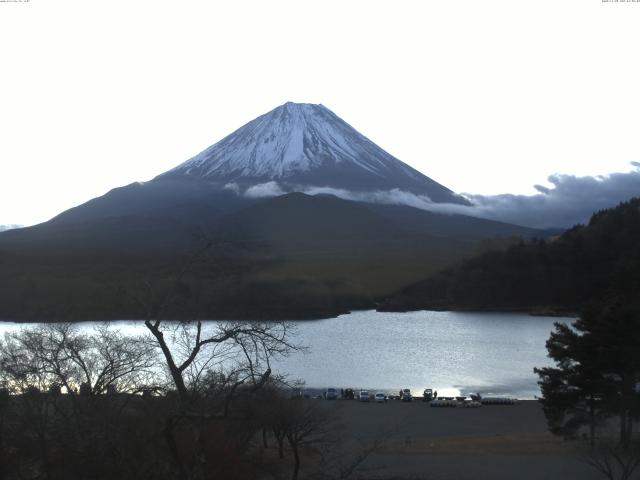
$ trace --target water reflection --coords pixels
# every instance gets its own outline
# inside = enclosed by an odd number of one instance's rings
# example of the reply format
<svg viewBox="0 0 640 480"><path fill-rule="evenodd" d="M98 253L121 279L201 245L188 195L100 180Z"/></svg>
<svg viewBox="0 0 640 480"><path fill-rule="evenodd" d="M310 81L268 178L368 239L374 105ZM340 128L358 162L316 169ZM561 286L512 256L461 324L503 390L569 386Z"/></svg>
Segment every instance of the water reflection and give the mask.
<svg viewBox="0 0 640 480"><path fill-rule="evenodd" d="M397 395L400 388L410 388L414 396L421 396L424 388L431 388L438 391L439 396L455 396L478 392L484 395L512 395L521 398L532 398L539 394L537 379L532 370L534 366L550 365L550 361L546 356L545 343L556 320L567 324L571 318L533 317L521 314L458 312L433 312L381 313L370 311L362 311L326 320L296 322L297 342L309 347L308 353L298 353L275 363L274 371L288 374L290 379L303 378L309 391L318 394L328 387L362 389ZM126 334L140 334L146 330L142 322L122 321L111 323ZM0 323L0 333L20 328L19 323ZM93 329L93 322L80 323L80 329Z"/></svg>

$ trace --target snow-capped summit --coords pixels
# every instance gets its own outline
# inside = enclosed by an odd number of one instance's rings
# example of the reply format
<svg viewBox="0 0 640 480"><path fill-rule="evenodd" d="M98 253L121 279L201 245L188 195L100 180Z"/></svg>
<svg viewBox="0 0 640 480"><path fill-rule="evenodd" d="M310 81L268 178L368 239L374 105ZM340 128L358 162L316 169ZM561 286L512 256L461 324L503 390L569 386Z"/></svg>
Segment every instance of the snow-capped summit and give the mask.
<svg viewBox="0 0 640 480"><path fill-rule="evenodd" d="M428 196L434 202L467 203L464 199L392 156L361 134L323 105L288 102L253 120L199 154L164 174L158 178L187 176L200 178L230 186L239 190L266 183L277 185L278 191L308 191L312 189L333 189L360 193L397 190Z"/></svg>

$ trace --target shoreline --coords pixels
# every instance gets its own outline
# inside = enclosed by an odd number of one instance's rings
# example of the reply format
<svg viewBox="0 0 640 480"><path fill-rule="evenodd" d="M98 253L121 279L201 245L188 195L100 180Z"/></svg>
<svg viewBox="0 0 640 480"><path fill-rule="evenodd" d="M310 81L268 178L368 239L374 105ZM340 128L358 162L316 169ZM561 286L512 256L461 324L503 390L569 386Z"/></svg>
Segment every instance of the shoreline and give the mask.
<svg viewBox="0 0 640 480"><path fill-rule="evenodd" d="M343 389L351 388L355 395L355 399L348 399L340 397L340 393L337 399L330 401L341 402L367 403L358 401L358 394L360 390L368 391L371 399L375 393L381 392L388 396L388 402L399 402L399 388L366 388L340 387L330 387L336 388L339 392ZM521 395L504 393L480 392L483 398L497 398L514 399L517 403L528 402L538 403L540 392L532 397ZM309 400L324 400L323 395L327 388L309 386L302 389L292 389L293 395L302 397ZM472 392L454 387L426 387L438 392L438 399L442 399L450 397L465 396L466 400L470 400L470 394L478 392ZM411 389L413 395L413 399L411 403L418 403L428 405L429 402L423 401L423 389ZM373 403L372 399L369 403Z"/></svg>
<svg viewBox="0 0 640 480"><path fill-rule="evenodd" d="M533 399L541 394L532 367L548 365L544 346L555 321L570 321L539 317L534 319L521 314L491 313L472 314L468 313L421 312L402 314L388 314L368 310L352 312L348 315L316 322L291 322L294 343L310 347L304 352L276 360L274 366L279 373L288 374L288 378L306 382L305 387L312 394L320 394L329 387L340 388L366 389L372 392L380 390L390 395L397 395L399 388L410 388L416 396L421 396L425 388L437 389L441 397L479 393L484 396L511 396L521 399ZM124 319L110 322L110 328L131 335L145 334L146 329L142 321ZM0 333L40 327L37 323L0 322ZM73 328L88 334L101 322L72 323ZM214 328L219 323L212 321L207 328Z"/></svg>
<svg viewBox="0 0 640 480"><path fill-rule="evenodd" d="M257 322L310 322L334 319L360 312L383 313L447 312L456 313L515 314L527 315L533 317L566 318L576 318L580 315L574 312L557 310L521 309L477 308L443 308L434 307L430 308L410 309L387 309L381 308L359 309L340 311L332 315L313 316L257 318L234 317L199 319L204 322L234 321ZM130 318L126 319L120 318L70 319L8 319L0 318L0 324L12 323L17 324L49 324L70 323L75 324L94 323L145 322L144 318ZM161 321L170 322L198 321L198 319L168 318Z"/></svg>
<svg viewBox="0 0 640 480"><path fill-rule="evenodd" d="M504 314L522 314L534 317L548 317L571 318L577 318L580 314L570 309L561 309L534 307L517 308L483 307L479 306L475 307L445 306L429 306L422 308L376 308L375 312L394 313L403 313L424 311L439 312L453 312L464 313L468 312Z"/></svg>

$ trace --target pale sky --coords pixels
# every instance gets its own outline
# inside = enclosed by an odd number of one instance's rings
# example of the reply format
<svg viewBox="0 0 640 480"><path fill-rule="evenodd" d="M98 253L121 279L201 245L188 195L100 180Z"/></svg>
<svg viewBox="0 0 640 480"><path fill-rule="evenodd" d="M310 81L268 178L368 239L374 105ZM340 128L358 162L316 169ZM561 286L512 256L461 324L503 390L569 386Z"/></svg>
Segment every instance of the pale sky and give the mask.
<svg viewBox="0 0 640 480"><path fill-rule="evenodd" d="M322 103L391 154L457 192L491 195L503 193L530 194L552 174L594 175L630 171L629 162L640 161L640 2L604 2L600 0L312 1L146 1L32 0L20 3L0 2L0 224L30 224L43 221L66 209L134 181L145 181L179 164L257 116L287 101Z"/></svg>

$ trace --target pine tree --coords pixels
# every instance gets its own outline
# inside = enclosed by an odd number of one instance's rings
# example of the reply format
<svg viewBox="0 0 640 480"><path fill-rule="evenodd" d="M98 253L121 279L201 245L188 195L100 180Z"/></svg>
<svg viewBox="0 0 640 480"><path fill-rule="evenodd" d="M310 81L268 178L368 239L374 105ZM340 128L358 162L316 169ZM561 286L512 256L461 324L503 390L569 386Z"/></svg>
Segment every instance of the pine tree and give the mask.
<svg viewBox="0 0 640 480"><path fill-rule="evenodd" d="M590 440L593 445L597 424L605 418L616 415L620 420L620 445L628 448L632 435L632 421L640 412L640 396L637 390L640 379L640 308L632 303L619 301L589 306L572 326L557 323L547 343L548 354L556 362L556 367L533 369L540 377L539 383L543 396L541 401L551 433L573 438L583 426L588 426Z"/></svg>

